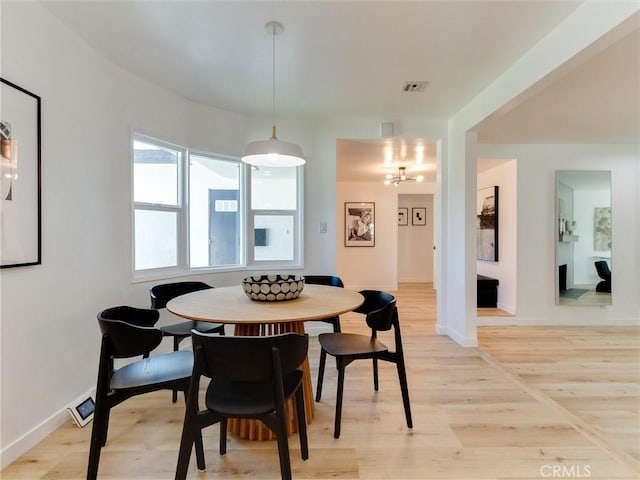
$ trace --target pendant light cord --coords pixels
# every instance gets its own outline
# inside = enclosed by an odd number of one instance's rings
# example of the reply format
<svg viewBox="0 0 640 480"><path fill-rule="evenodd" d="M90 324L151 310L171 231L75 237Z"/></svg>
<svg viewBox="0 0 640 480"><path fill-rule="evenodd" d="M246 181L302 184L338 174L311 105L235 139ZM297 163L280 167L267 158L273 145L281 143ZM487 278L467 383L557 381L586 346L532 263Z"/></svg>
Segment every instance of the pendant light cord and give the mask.
<svg viewBox="0 0 640 480"><path fill-rule="evenodd" d="M276 82L275 67L276 58L275 49L276 25L274 23L272 33L272 140L277 140L276 131L275 120L276 102L275 97L276 95L275 80Z"/></svg>

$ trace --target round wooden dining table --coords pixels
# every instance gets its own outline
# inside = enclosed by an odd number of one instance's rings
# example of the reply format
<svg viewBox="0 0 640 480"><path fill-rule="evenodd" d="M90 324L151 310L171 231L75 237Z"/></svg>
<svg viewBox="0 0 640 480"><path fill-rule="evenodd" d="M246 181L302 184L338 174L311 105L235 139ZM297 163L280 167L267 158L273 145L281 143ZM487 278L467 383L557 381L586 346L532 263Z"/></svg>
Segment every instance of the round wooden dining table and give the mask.
<svg viewBox="0 0 640 480"><path fill-rule="evenodd" d="M364 298L360 293L347 289L323 285L307 284L297 299L285 301L254 301L247 297L241 285L214 288L191 293L177 297L167 303L167 310L178 316L197 321L231 324L235 325L234 335L274 335L290 332L305 334L304 322L334 317L355 309L363 303ZM230 419L227 430L243 438L257 440L264 440L276 438L272 432L258 420ZM308 357L301 366L303 374L306 421L310 423L314 415L315 409ZM294 416L295 408L288 407L288 429L289 433L297 431L297 424Z"/></svg>

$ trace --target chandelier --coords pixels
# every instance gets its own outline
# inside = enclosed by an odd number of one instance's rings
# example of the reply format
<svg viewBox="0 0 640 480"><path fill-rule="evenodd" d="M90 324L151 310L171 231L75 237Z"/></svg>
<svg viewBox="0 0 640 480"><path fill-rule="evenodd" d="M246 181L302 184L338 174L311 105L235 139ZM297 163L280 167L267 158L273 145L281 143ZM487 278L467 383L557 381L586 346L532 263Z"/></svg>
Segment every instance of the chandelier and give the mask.
<svg viewBox="0 0 640 480"><path fill-rule="evenodd" d="M423 174L415 177L408 177L406 174L406 167L398 167L398 174L395 176L388 174L386 175L386 179L384 182L385 185L389 185L392 184L397 187L401 182L408 181L413 181L422 182L424 178Z"/></svg>
<svg viewBox="0 0 640 480"><path fill-rule="evenodd" d="M288 167L302 165L305 161L302 150L299 146L293 143L280 140L276 137L275 114L275 37L283 32L284 26L280 23L276 21L271 21L266 24L266 31L272 35L272 118L272 133L270 139L255 141L248 144L241 159L246 163L255 166L280 167Z"/></svg>

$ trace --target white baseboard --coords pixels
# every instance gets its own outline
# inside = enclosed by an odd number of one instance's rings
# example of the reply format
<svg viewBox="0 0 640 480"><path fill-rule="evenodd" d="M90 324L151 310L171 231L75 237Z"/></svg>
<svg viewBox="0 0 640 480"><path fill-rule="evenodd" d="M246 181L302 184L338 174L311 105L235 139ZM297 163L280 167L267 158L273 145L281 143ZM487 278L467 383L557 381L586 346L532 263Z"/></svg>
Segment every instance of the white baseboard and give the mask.
<svg viewBox="0 0 640 480"><path fill-rule="evenodd" d="M67 407L63 407L62 409L55 413L38 425L19 438L7 445L0 453L0 470L2 470L28 451L49 435L60 427L68 422L73 422ZM94 387L81 396L86 397L92 396L95 399L95 388ZM91 428L88 424L85 428Z"/></svg>
<svg viewBox="0 0 640 480"><path fill-rule="evenodd" d="M515 315L516 310L515 306L498 302L497 306L499 309L504 311L510 314Z"/></svg>
<svg viewBox="0 0 640 480"><path fill-rule="evenodd" d="M478 347L477 337L475 336L471 337L462 335L458 332L451 329L447 329L447 335L458 344L463 347Z"/></svg>
<svg viewBox="0 0 640 480"><path fill-rule="evenodd" d="M3 469L28 451L61 426L68 422L72 422L70 415L65 406L61 411L56 413L10 444L0 452L0 469Z"/></svg>
<svg viewBox="0 0 640 480"><path fill-rule="evenodd" d="M588 320L582 319L578 320L572 319L566 319L562 320L545 318L525 318L516 316L510 317L499 316L501 317L478 317L475 325L479 326L554 326L558 327L577 326L635 326L640 325L640 319L608 319L605 321L601 319Z"/></svg>

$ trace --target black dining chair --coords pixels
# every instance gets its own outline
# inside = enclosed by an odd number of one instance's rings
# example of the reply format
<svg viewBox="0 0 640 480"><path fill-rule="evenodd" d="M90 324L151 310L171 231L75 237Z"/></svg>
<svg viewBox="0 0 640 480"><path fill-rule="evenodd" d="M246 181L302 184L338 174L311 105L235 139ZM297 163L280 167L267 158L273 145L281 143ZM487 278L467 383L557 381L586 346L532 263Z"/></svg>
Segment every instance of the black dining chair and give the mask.
<svg viewBox="0 0 640 480"><path fill-rule="evenodd" d="M196 281L184 281L179 282L160 284L154 286L150 288L151 308L158 310L166 308L167 303L174 298L186 294L194 292L214 288L204 282ZM164 337L173 337L173 350L178 352L180 343L185 339L191 337L191 330L195 329L204 333L217 333L221 335L225 335L224 325L219 323L214 323L193 321L189 320L163 326L159 327ZM175 404L177 400L177 393L175 390L172 395L172 400Z"/></svg>
<svg viewBox="0 0 640 480"><path fill-rule="evenodd" d="M302 459L309 459L303 393L303 374L299 368L307 356L308 346L308 336L295 333L289 333L273 336L219 336L203 334L193 329L194 367L189 391L175 478L181 480L186 478L193 444L199 437L203 428L220 422L219 450L221 455L226 455L227 420L231 418L258 419L274 432L277 440L282 479L291 479L291 472L285 402L294 395ZM208 378L209 382L204 399L204 409L199 406L199 385L202 377ZM204 459L197 458L198 469L205 470Z"/></svg>
<svg viewBox="0 0 640 480"><path fill-rule="evenodd" d="M413 428L399 320L395 297L388 293L375 290L363 290L359 292L364 296L364 303L354 311L366 315L366 322L371 331L370 335L347 333L324 333L319 335L318 339L321 346L321 350L316 397L316 402L320 402L326 358L327 354L335 356L338 372L334 433L334 437L339 438L340 434L345 370L347 366L355 360L372 359L373 363L373 371L374 389L378 392L378 359L396 364L403 401L407 426ZM377 331L388 331L394 329L395 352L389 351L387 346L377 339Z"/></svg>
<svg viewBox="0 0 640 480"><path fill-rule="evenodd" d="M598 276L602 279L596 286L596 292L611 293L611 272L607 262L608 261L602 260L596 261L594 263Z"/></svg>
<svg viewBox="0 0 640 480"><path fill-rule="evenodd" d="M97 317L102 336L96 391L96 402L90 444L90 449L87 473L87 480L93 480L97 478L101 448L106 445L110 410L133 396L165 389L181 391L186 395L191 378L193 363L193 353L189 350L152 355L131 362L117 369L113 367L115 359L128 359L149 354L161 343L163 336L162 332L154 326L159 317L158 311L124 306L118 306L101 311ZM204 462L204 456L201 435L197 434L193 439L196 446L196 456Z"/></svg>
<svg viewBox="0 0 640 480"><path fill-rule="evenodd" d="M313 284L331 286L335 287L344 288L344 285L342 281L338 276L324 275L304 275L306 285L307 284ZM320 320L320 321L331 324L334 332L341 332L340 319L338 315L334 317L328 318Z"/></svg>

